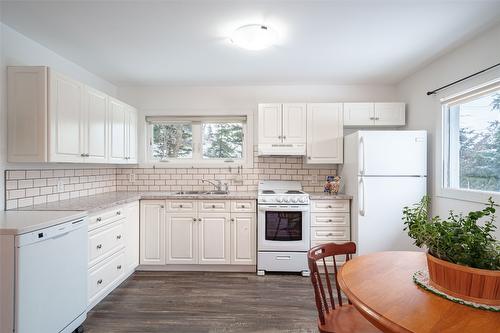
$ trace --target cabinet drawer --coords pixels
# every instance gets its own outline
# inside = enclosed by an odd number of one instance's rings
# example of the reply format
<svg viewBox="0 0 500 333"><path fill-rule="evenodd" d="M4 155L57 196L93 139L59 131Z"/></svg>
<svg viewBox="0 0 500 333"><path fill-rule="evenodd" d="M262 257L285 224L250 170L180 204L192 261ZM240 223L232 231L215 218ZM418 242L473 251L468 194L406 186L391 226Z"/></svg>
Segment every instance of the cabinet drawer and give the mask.
<svg viewBox="0 0 500 333"><path fill-rule="evenodd" d="M88 282L88 304L92 303L98 297L107 292L108 287L122 276L124 270L125 264L124 258L125 260L124 252L120 251L101 264L95 267L89 271Z"/></svg>
<svg viewBox="0 0 500 333"><path fill-rule="evenodd" d="M230 212L229 201L217 200L207 200L205 201L199 201L199 212Z"/></svg>
<svg viewBox="0 0 500 333"><path fill-rule="evenodd" d="M196 202L192 200L173 200L167 202L167 212L195 212L196 210Z"/></svg>
<svg viewBox="0 0 500 333"><path fill-rule="evenodd" d="M89 267L91 267L103 259L108 255L114 252L123 246L124 242L123 231L123 224L120 220L114 223L100 228L95 229L89 233Z"/></svg>
<svg viewBox="0 0 500 333"><path fill-rule="evenodd" d="M125 212L122 206L114 209L110 210L103 211L96 214L89 216L89 230L91 230L105 225L121 219L125 218Z"/></svg>
<svg viewBox="0 0 500 333"><path fill-rule="evenodd" d="M311 227L311 242L320 241L332 242L343 241L350 239L350 227Z"/></svg>
<svg viewBox="0 0 500 333"><path fill-rule="evenodd" d="M335 213L325 212L323 213L311 213L311 226L321 226L344 227L349 227L350 223L349 222L350 220L349 213Z"/></svg>
<svg viewBox="0 0 500 333"><path fill-rule="evenodd" d="M232 200L231 203L231 212L255 212L256 203L255 200Z"/></svg>
<svg viewBox="0 0 500 333"><path fill-rule="evenodd" d="M349 212L349 200L313 200L315 201L311 201L311 212Z"/></svg>

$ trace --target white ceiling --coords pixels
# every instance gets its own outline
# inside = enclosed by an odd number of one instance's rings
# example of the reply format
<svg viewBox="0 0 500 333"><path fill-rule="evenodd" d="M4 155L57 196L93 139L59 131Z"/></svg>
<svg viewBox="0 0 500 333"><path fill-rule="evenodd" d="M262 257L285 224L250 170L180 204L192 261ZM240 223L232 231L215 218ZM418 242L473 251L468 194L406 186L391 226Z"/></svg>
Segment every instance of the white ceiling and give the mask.
<svg viewBox="0 0 500 333"><path fill-rule="evenodd" d="M286 84L301 83L370 84L393 84L438 56L496 23L500 21L500 2L496 1L404 0L397 1L367 0L335 1L258 1L254 0L210 1L136 1L2 1L2 22L116 85L210 84ZM248 23L263 23L271 25L283 35L280 45L259 52L243 50L229 44L227 38L234 28Z"/></svg>

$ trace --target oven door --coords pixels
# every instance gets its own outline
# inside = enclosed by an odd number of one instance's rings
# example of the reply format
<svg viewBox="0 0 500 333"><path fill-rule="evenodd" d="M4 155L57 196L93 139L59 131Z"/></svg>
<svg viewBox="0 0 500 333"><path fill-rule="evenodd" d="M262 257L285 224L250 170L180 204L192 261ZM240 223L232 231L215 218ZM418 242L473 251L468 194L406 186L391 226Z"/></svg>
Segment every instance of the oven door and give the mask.
<svg viewBox="0 0 500 333"><path fill-rule="evenodd" d="M309 205L259 205L258 222L258 251L308 251L310 247Z"/></svg>

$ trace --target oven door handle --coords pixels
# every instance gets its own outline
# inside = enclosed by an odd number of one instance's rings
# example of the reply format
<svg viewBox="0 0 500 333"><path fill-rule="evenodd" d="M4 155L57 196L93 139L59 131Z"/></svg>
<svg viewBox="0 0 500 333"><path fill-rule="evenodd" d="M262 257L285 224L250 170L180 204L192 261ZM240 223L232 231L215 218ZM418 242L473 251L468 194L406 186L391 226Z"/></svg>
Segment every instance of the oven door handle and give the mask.
<svg viewBox="0 0 500 333"><path fill-rule="evenodd" d="M260 205L259 207L259 211L282 211L286 212L293 211L302 212L306 212L310 211L308 206L304 206L300 207L296 206L271 206L265 205L267 206Z"/></svg>

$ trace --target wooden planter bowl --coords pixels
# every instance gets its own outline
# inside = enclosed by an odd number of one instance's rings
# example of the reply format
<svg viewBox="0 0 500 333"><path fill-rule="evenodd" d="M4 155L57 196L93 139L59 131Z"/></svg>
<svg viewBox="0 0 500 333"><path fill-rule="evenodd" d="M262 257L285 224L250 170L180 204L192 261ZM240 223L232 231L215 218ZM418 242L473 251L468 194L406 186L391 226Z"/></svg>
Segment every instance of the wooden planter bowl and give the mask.
<svg viewBox="0 0 500 333"><path fill-rule="evenodd" d="M487 270L468 267L448 262L437 258L427 253L427 261L429 273L430 284L437 289L449 295L466 300L496 306L500 306L500 271Z"/></svg>

